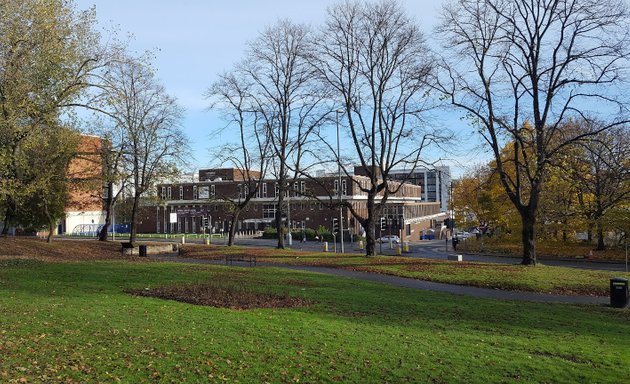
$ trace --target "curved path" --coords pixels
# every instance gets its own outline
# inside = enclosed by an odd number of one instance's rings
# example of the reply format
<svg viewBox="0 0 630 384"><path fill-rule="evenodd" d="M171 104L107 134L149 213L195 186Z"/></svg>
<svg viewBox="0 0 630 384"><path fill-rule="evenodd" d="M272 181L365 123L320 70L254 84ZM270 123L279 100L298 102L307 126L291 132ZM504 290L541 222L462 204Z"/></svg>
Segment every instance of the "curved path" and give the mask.
<svg viewBox="0 0 630 384"><path fill-rule="evenodd" d="M306 271L387 284L400 287L450 293L469 296L505 300L543 302L577 304L591 304L604 305L610 302L609 297L574 296L554 295L528 292L499 290L441 283L432 282L395 276L333 268L309 266L301 266L258 262L257 266L271 267ZM161 261L183 263L224 265L223 261L217 261L181 258L182 257L151 257ZM233 262L234 266L249 266L249 263Z"/></svg>

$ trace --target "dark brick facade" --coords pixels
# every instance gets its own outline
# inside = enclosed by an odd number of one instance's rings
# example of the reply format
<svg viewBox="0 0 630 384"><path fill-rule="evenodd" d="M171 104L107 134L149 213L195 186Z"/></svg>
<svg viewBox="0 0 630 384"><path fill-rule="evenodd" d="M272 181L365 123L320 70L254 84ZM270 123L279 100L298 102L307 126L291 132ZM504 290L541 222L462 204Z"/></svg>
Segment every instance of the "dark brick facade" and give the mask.
<svg viewBox="0 0 630 384"><path fill-rule="evenodd" d="M227 231L230 217L230 201L236 201L247 192L248 183L241 179L227 180L223 178L238 173L222 170L220 180L194 182L196 183L166 184L158 186L159 204L144 207L140 216L139 231L147 233L204 233L204 221L209 222L209 231L218 232ZM316 229L320 226L331 228L333 218L338 218L339 210L330 207L332 202L337 202L339 178L334 175L315 179L299 179L291 187L285 196L285 205L278 210L276 182L272 180L260 180L261 187L246 209L242 212L237 225L237 231L257 231L274 225L274 217L278 214L290 221L293 228L309 228ZM392 233L406 237L419 238L419 232L434 226L435 221L441 221L438 203L421 202L421 187L412 185L403 185L396 195L390 197L382 215L391 223ZM366 195L360 191L360 184L368 185L369 180L361 176L343 176L341 180L342 199L350 202L359 213L366 214ZM355 234L362 232L360 226L347 209L343 209L344 227ZM207 176L210 170L200 171L200 180L204 180L201 171ZM176 214L176 222L170 223L172 214Z"/></svg>

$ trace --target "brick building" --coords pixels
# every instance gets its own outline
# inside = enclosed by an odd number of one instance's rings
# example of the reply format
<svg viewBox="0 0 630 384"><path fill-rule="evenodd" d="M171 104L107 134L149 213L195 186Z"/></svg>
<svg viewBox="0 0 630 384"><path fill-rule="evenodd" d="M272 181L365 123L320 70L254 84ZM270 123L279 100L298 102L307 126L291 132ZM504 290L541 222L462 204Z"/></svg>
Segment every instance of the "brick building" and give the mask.
<svg viewBox="0 0 630 384"><path fill-rule="evenodd" d="M65 218L61 220L57 227L58 234L83 234L96 232L97 227L105 223L105 213L103 209L103 150L104 140L96 136L82 135L80 141L76 156L69 164L66 175L69 181L69 200L65 212Z"/></svg>
<svg viewBox="0 0 630 384"><path fill-rule="evenodd" d="M138 225L139 232L177 234L182 233L227 232L229 224L230 212L230 201L237 201L248 193L248 185L239 169L208 169L199 171L199 182L161 184L157 186L158 203L143 207ZM339 209L330 208L329 202L336 202L340 187L343 200L352 204L354 209L362 214L366 212L366 194L360 191L359 185L367 186L370 179L359 175L342 177L340 182L338 175L319 177L315 179L298 179L286 193L284 206L279 208L277 204L278 190L276 181L267 179L259 180L260 188L240 217L237 223L237 231L257 231L274 226L276 214L280 214L294 228L309 228L316 229L320 226L331 228L333 218L339 218ZM418 240L423 230L436 227L444 218L439 202L423 202L421 186L404 184L396 195L390 196L382 215L391 225L391 233L412 240ZM347 209L343 208L343 226L347 234L362 234L363 230ZM208 229L204 228L204 223L208 223Z"/></svg>

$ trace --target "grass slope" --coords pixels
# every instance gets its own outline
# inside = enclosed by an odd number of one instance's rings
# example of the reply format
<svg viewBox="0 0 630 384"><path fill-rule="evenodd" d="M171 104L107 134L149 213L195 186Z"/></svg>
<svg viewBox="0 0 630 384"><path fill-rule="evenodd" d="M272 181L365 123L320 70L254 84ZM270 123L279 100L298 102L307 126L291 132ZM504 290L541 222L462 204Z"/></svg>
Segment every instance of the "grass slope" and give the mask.
<svg viewBox="0 0 630 384"><path fill-rule="evenodd" d="M446 383L497 382L622 382L627 379L630 360L630 311L604 307L505 302L404 289L310 273L269 268L238 269L219 266L124 262L95 262L52 264L37 261L0 259L0 382L351 382L370 383L429 382ZM161 287L178 283L207 283L243 286L255 291L302 297L318 304L291 308L238 310L200 306L126 294L125 290Z"/></svg>

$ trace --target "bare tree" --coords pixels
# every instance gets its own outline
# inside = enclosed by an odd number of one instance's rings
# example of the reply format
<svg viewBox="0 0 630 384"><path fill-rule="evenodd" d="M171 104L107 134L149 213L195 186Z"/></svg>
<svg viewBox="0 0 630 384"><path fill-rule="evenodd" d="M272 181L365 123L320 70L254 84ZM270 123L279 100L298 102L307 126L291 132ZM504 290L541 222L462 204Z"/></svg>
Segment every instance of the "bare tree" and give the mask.
<svg viewBox="0 0 630 384"><path fill-rule="evenodd" d="M590 140L581 143L581 156L574 160L568 170L575 185L578 190L578 199L581 212L591 226L595 225L597 236L597 250L604 250L604 231L606 227L605 221L610 211L628 204L630 199L630 142L630 135L627 127L620 128L601 133Z"/></svg>
<svg viewBox="0 0 630 384"><path fill-rule="evenodd" d="M284 231L285 199L290 191L290 186L298 176L306 150L313 137L312 133L320 126L324 117L320 110L326 96L317 90L317 84L314 80L313 69L308 60L308 45L309 29L302 25L292 23L282 19L273 26L266 29L257 39L250 43L245 61L238 69L239 74L249 83L249 94L252 101L251 105L270 140L270 147L274 161L270 169L277 181L277 208L275 222L278 234L277 248L284 248Z"/></svg>
<svg viewBox="0 0 630 384"><path fill-rule="evenodd" d="M550 161L563 148L624 122L627 118L620 116L594 131L576 134L563 129L563 122L569 118L588 120L587 116L626 114L628 109L614 88L621 83L628 56L628 22L626 1L621 0L453 0L444 7L443 21L438 30L445 40L443 70L435 82L436 88L449 98L452 104L466 113L475 128L493 152L501 182L512 203L519 212L522 223L523 255L522 264L536 264L535 235L534 228L542 185ZM513 150L509 160L501 156L501 148L505 142L514 142ZM516 171L512 176L505 168L511 167Z"/></svg>
<svg viewBox="0 0 630 384"><path fill-rule="evenodd" d="M167 94L165 89L155 78L148 54L135 58L120 52L118 56L109 63L107 70L100 74L95 81L95 85L99 90L89 105L90 108L103 114L110 122L111 134L107 136L112 142L112 149L117 152L113 156L124 169L121 173L130 175L129 186L133 193L133 204L131 216L131 228L130 241L134 242L136 238L136 219L141 197L158 181L176 174L177 166L184 161L187 154L187 141L179 125L182 115L182 111L175 99ZM116 166L114 161L110 166Z"/></svg>
<svg viewBox="0 0 630 384"><path fill-rule="evenodd" d="M103 127L101 131L105 139L101 149L102 173L103 183L107 193L102 197L105 210L105 222L98 234L98 241L108 241L108 231L113 222L114 207L119 197L129 183L131 176L128 169L122 165L126 161L127 147L127 141L120 136L125 132L106 126L108 128ZM111 231L116 231L113 227Z"/></svg>
<svg viewBox="0 0 630 384"><path fill-rule="evenodd" d="M339 4L329 9L326 22L315 42L312 61L316 67L318 78L328 86L328 92L340 107L344 133L351 137L354 150L349 159L360 165L369 180L367 184L355 180L355 186L367 196L367 214L362 214L351 204L345 204L366 231L366 256L376 255L375 223L390 195L397 192L403 183L391 182L391 172L396 169L404 169L410 176L421 161L421 152L436 138L424 128L422 117L427 108L426 81L431 68L429 62L430 52L418 27L396 1L385 1L377 3L347 2ZM342 165L342 171L348 176L352 171ZM328 145L332 153L337 153L335 145ZM336 157L341 164L339 153Z"/></svg>
<svg viewBox="0 0 630 384"><path fill-rule="evenodd" d="M238 137L235 143L226 143L218 153L218 157L223 164L231 163L240 171L241 181L237 196L225 196L225 202L229 205L231 214L229 231L228 246L234 245L236 224L242 211L247 208L252 198L260 194L262 177L267 173L267 169L271 160L269 131L261 127L257 105L251 95L251 84L245 83L238 72L223 74L208 90L207 95L212 101L211 107L222 111L229 128L238 127Z"/></svg>

